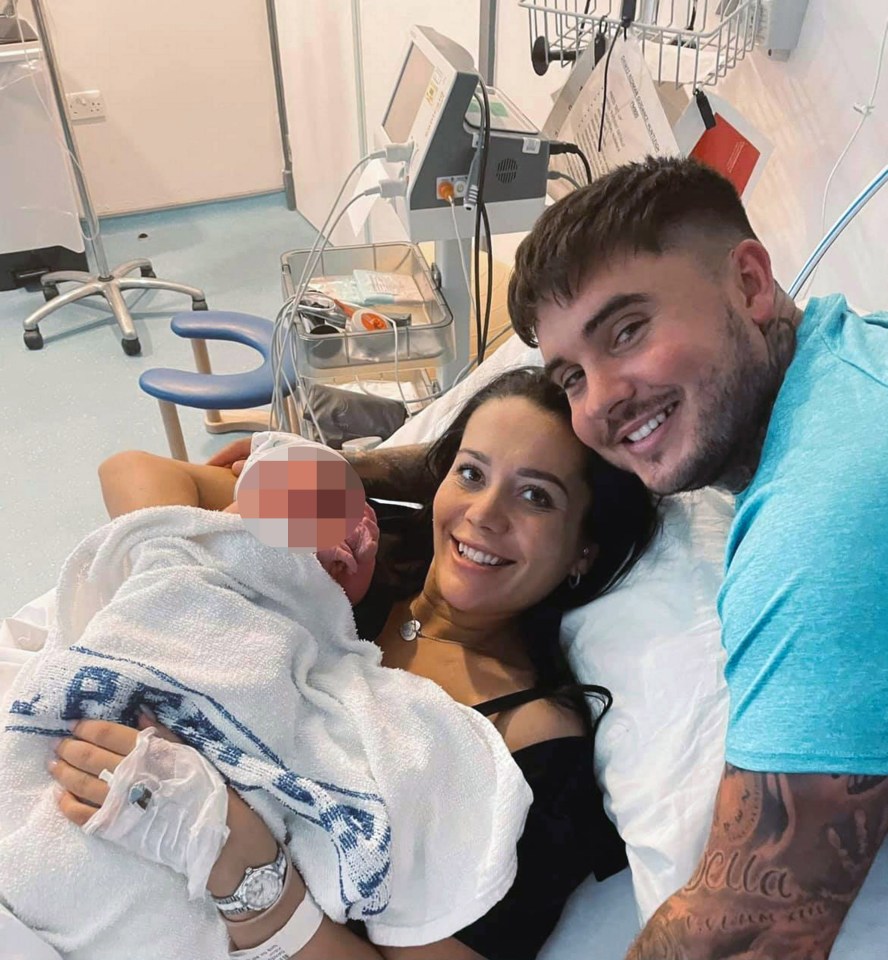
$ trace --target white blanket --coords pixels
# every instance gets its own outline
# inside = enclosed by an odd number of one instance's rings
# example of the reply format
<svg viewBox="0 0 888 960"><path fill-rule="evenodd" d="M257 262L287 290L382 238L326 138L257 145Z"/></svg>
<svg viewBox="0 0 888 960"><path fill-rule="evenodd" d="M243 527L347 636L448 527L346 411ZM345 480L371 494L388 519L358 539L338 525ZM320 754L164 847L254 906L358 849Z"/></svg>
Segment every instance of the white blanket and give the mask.
<svg viewBox="0 0 888 960"><path fill-rule="evenodd" d="M243 529L239 517L182 507L149 509L121 518L87 538L68 559L58 587L58 616L44 649L21 668L2 704L3 729L0 733L0 901L67 957L82 958L198 956L205 960L228 955L224 927L209 901L188 902L184 879L155 864L142 863L63 820L45 765L67 720L85 716L130 721L142 704L208 756L256 808L279 837L289 833L293 858L323 911L335 920L362 918L376 943L396 945L430 942L450 935L486 913L508 891L516 870L515 848L532 795L494 726L476 712L455 703L433 682L381 666L379 648L357 638L348 600L313 557L265 547Z"/></svg>

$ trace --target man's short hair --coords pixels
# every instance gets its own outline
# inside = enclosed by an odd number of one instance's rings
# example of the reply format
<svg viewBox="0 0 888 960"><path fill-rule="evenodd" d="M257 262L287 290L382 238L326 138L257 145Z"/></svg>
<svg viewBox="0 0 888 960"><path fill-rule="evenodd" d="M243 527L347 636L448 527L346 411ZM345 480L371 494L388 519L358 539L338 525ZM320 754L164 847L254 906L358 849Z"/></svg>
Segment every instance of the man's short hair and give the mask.
<svg viewBox="0 0 888 960"><path fill-rule="evenodd" d="M618 256L645 253L659 254L689 243L698 237L706 241L706 249L718 249L723 238L725 251L745 238L757 239L734 186L714 170L692 159L650 157L643 161L620 166L592 183L577 190L545 210L518 249L508 291L508 307L514 330L527 345L536 346L537 305L542 302L570 303L591 275Z"/></svg>

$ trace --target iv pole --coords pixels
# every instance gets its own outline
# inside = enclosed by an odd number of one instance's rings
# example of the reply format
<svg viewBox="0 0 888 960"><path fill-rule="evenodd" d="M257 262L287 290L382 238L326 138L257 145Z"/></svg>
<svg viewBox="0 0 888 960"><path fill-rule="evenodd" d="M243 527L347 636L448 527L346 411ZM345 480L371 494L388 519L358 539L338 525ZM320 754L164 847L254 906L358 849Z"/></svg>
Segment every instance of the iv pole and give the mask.
<svg viewBox="0 0 888 960"><path fill-rule="evenodd" d="M141 346L122 291L133 289L168 290L190 296L193 310L208 310L204 292L198 288L156 278L151 262L146 259L133 259L113 268L109 266L101 238L99 223L90 195L77 145L72 132L63 89L42 0L32 0L32 7L43 49L43 53L66 144L71 156L74 177L87 230L83 230L89 259L95 268L96 274L80 271L56 271L45 274L41 279L46 304L24 320L24 341L29 350L41 350L44 344L38 324L47 316L70 303L92 296L103 296L109 305L122 334L122 346L125 353L131 356L140 354ZM77 287L60 296L57 285L62 282L76 283ZM127 276L138 269L140 277Z"/></svg>

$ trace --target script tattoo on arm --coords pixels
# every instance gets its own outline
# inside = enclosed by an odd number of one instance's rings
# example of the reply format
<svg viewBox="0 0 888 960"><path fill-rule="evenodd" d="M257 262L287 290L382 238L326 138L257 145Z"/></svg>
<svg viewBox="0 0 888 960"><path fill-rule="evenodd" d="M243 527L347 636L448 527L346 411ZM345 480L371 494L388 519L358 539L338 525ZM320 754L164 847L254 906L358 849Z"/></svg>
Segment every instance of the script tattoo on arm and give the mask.
<svg viewBox="0 0 888 960"><path fill-rule="evenodd" d="M346 454L346 458L353 466L363 482L367 496L394 500L425 503L432 499L435 493L434 479L424 463L428 447L418 444L371 451Z"/></svg>
<svg viewBox="0 0 888 960"><path fill-rule="evenodd" d="M704 854L692 878L656 912L626 957L630 960L826 960L846 915L888 831L888 776L753 773L727 765L719 789L712 829Z"/></svg>

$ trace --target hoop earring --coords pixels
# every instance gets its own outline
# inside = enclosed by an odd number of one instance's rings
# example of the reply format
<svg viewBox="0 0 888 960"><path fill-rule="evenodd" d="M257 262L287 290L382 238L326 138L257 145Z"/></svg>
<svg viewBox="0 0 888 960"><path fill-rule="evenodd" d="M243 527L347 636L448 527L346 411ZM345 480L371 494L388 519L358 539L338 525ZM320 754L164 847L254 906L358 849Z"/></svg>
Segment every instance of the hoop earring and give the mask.
<svg viewBox="0 0 888 960"><path fill-rule="evenodd" d="M568 585L570 589L576 589L580 582L581 578L581 574L577 572L570 575L567 579Z"/></svg>

